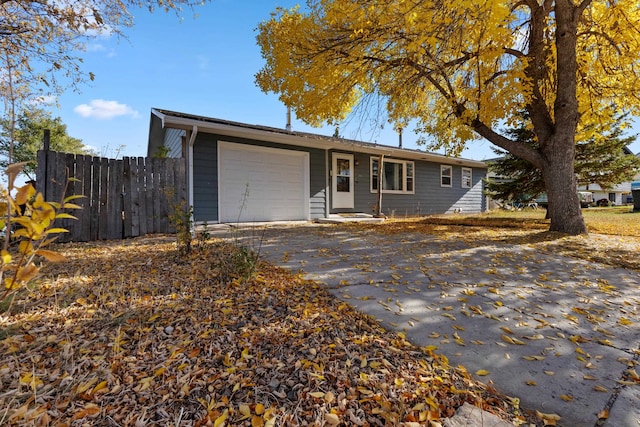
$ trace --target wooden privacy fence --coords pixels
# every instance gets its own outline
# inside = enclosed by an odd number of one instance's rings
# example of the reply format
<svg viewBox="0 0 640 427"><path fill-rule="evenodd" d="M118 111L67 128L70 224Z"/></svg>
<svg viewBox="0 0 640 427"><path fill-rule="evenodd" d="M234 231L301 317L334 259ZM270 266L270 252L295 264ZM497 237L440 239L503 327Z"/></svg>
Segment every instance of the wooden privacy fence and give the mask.
<svg viewBox="0 0 640 427"><path fill-rule="evenodd" d="M38 191L42 192L47 201L60 201L68 176L74 178L68 185L65 195L84 195L85 197L72 201L84 209L69 211L79 220L60 219L56 225L65 228L70 231L61 235L57 241L86 241L119 239L139 236L152 233L167 233L176 232L168 218L178 208L186 209L186 168L184 159L131 157L125 157L121 160L40 150L38 154L38 161L36 185Z"/></svg>

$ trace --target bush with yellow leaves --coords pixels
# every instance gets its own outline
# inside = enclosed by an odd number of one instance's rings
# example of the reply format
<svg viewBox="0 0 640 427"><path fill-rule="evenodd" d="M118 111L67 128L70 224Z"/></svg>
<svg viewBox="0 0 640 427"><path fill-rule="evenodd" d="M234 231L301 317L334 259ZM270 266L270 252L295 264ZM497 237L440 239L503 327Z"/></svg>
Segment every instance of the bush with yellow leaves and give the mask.
<svg viewBox="0 0 640 427"><path fill-rule="evenodd" d="M39 256L50 262L59 262L64 260L64 255L44 248L57 239L56 234L67 232L68 230L54 226L56 219L76 219L75 217L62 211L68 209L81 209L71 201L84 196L74 195L64 198L59 202L46 202L41 192L39 194L31 184L15 187L15 181L26 163L17 163L9 166L5 172L8 179L8 184L2 195L3 200L0 204L4 218L0 218L0 230L4 230L4 240L0 254L0 282L4 289L0 291L0 312L10 310L16 292L35 279L41 269L36 263ZM67 183L73 179L68 178Z"/></svg>

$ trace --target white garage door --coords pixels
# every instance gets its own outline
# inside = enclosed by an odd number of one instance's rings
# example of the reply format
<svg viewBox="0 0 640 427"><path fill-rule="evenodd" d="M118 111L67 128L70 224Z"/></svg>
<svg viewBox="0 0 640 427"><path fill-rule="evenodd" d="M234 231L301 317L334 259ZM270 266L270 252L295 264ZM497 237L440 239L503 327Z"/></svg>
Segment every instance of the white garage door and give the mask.
<svg viewBox="0 0 640 427"><path fill-rule="evenodd" d="M220 222L241 222L291 220L307 220L309 216L309 154L304 152L253 146L223 142L219 142L218 154Z"/></svg>

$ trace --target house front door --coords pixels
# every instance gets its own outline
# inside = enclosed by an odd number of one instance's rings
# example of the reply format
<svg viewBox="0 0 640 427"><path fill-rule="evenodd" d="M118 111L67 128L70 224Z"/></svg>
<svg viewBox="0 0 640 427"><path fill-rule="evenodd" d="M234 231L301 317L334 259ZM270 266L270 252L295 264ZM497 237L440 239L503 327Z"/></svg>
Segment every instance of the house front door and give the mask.
<svg viewBox="0 0 640 427"><path fill-rule="evenodd" d="M354 156L350 154L336 153L332 153L332 208L354 208Z"/></svg>

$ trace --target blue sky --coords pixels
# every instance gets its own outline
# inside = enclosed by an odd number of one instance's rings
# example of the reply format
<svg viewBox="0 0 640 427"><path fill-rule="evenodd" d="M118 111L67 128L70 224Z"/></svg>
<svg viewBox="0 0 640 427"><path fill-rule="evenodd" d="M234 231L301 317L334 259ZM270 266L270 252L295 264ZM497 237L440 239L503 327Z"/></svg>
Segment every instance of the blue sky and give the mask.
<svg viewBox="0 0 640 427"><path fill-rule="evenodd" d="M145 156L150 112L153 107L253 124L278 127L284 127L286 123L286 109L273 94L264 94L254 84L254 74L262 67L262 59L255 38L257 25L279 6L291 7L299 2L282 0L213 0L204 6L194 9L198 15L194 20L192 11L186 10L181 20L173 13L139 11L135 16L135 27L126 30L127 40L118 40L112 37L104 37L93 40L84 56L84 69L96 74L95 82L80 88L80 93L68 92L59 98L59 108L54 108L53 115L61 117L68 128L68 133L92 147L102 156ZM344 137L396 146L399 137L391 130L357 133L357 122L339 130ZM461 156L479 160L494 157L490 143L483 140L471 142ZM333 135L333 129L316 129L307 126L293 117L293 130ZM403 136L403 145L408 148L417 148L415 134L407 129ZM634 153L640 152L640 141L630 146Z"/></svg>

